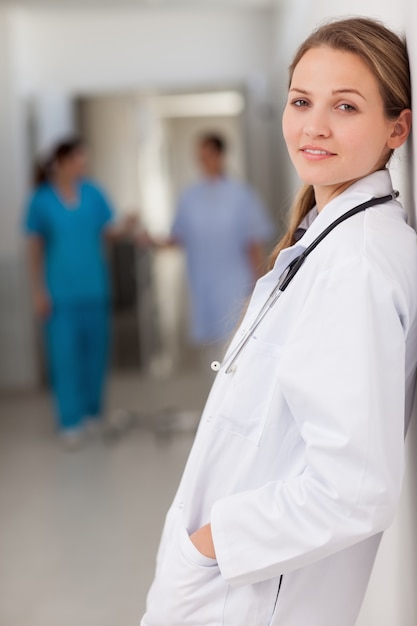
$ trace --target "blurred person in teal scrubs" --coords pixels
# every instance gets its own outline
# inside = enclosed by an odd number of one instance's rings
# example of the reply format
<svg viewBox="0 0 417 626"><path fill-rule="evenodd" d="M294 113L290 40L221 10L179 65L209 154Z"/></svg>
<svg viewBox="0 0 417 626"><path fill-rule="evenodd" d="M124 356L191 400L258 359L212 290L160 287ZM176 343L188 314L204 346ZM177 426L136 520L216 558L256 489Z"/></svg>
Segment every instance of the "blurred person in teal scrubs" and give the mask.
<svg viewBox="0 0 417 626"><path fill-rule="evenodd" d="M103 192L95 183L86 179L87 154L82 142L76 138L58 144L46 165L40 170L36 188L28 202L24 223L28 241L30 271L35 312L42 321L45 331L46 349L50 378L55 399L57 427L63 441L71 448L81 442L86 431L98 430L102 424L104 388L109 359L110 313L110 287L104 239L121 233L124 227L115 225L113 208Z"/></svg>

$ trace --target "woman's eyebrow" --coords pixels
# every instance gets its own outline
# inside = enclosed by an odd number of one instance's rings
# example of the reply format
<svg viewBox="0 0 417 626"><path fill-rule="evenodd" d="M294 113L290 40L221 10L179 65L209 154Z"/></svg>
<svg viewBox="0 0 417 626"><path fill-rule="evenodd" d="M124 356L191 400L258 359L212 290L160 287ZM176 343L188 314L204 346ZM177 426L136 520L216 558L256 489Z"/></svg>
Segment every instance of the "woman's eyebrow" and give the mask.
<svg viewBox="0 0 417 626"><path fill-rule="evenodd" d="M356 89L352 88L342 88L340 89L334 90L333 89L332 94L336 95L339 94L347 94L352 93L358 95L363 99L366 100L366 99L362 93Z"/></svg>
<svg viewBox="0 0 417 626"><path fill-rule="evenodd" d="M359 96L363 99L366 100L365 96L359 91L357 89L351 88L342 88L338 89L332 90L332 95L347 94L355 94ZM291 87L288 92L296 92L305 95L310 95L310 92L304 89L296 87Z"/></svg>

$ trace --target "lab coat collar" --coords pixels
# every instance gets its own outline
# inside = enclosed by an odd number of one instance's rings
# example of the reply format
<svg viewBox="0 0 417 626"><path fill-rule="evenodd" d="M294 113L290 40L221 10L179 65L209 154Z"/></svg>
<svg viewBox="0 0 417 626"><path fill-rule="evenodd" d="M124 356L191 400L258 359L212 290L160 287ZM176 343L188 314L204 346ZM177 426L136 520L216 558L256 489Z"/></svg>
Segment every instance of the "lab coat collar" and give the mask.
<svg viewBox="0 0 417 626"><path fill-rule="evenodd" d="M288 248L283 249L279 254L271 271L262 278L258 283L262 281L264 287L272 287L276 285L277 279L286 269L295 258L296 258L305 250L306 246L301 244L302 239L298 243Z"/></svg>
<svg viewBox="0 0 417 626"><path fill-rule="evenodd" d="M329 202L320 212L297 243L290 247L282 250L276 260L273 269L260 280L259 291L263 293L275 283L277 279L293 260L298 256L336 219L354 207L376 196L385 196L393 192L391 178L389 170L385 169L376 172L355 182L338 196Z"/></svg>
<svg viewBox="0 0 417 626"><path fill-rule="evenodd" d="M383 169L375 172L357 181L347 188L347 189L324 206L305 233L297 243L305 248L313 242L315 238L323 232L332 222L351 209L358 205L365 202L373 197L381 197L389 194L393 192L391 177L388 169Z"/></svg>

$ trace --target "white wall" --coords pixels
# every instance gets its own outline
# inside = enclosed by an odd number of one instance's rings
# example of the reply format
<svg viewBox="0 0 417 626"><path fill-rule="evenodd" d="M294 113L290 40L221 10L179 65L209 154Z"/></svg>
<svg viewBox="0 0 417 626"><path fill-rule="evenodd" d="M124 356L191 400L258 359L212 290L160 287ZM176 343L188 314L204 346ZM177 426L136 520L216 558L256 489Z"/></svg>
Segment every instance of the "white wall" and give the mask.
<svg viewBox="0 0 417 626"><path fill-rule="evenodd" d="M20 210L26 184L27 172L24 159L25 149L25 134L23 110L16 96L16 84L13 69L13 44L11 34L11 23L9 11L0 8L0 211L0 386L30 386L34 381L34 347L33 330L28 309L27 289L25 283L25 275L22 258L22 249L20 231Z"/></svg>
<svg viewBox="0 0 417 626"><path fill-rule="evenodd" d="M0 100L0 131L1 135L0 152L0 183L1 195L0 218L0 231L2 235L2 244L0 248L0 255L15 254L17 237L15 217L15 210L17 199L17 185L19 172L17 170L17 148L18 137L16 125L16 113L14 109L15 99L15 85L12 70L12 52L9 13L5 10L0 8L0 82L2 96Z"/></svg>
<svg viewBox="0 0 417 626"><path fill-rule="evenodd" d="M76 124L74 107L72 98L68 93L55 87L49 88L35 94L30 103L31 121L33 125L33 144L32 148L35 154L44 157L49 154L52 147L63 137L72 135L76 130Z"/></svg>
<svg viewBox="0 0 417 626"><path fill-rule="evenodd" d="M415 415L407 440L408 468L398 514L394 525L385 533L359 620L356 626L415 626L417 622L417 595L415 591L417 583L417 418ZM331 0L300 0L296 2L285 0L277 16L277 29L275 57L277 62L277 75L282 83L293 52L313 28L323 21L337 16L366 15L381 19L390 27L402 31L407 30L414 83L414 102L417 102L417 46L414 27L417 23L417 4L401 0L394 3L390 0L351 0L346 8L337 5ZM414 179L414 197L417 198L417 176L413 176L412 162L404 151L394 162L393 174L394 184L401 191L412 221L415 221L415 207L412 202L411 183ZM283 166L287 173L286 178L293 193L298 183L295 177L288 174L290 166ZM415 124L414 130L416 146L417 133ZM284 98L281 94L281 105Z"/></svg>
<svg viewBox="0 0 417 626"><path fill-rule="evenodd" d="M99 181L117 207L119 212L131 212L138 208L140 194L138 176L138 154L139 134L138 125L139 109L137 99L134 93L124 95L101 96L83 99L80 108L80 131L87 144L92 168L91 176Z"/></svg>
<svg viewBox="0 0 417 626"><path fill-rule="evenodd" d="M153 87L175 88L204 83L227 84L246 80L247 76L264 70L268 63L270 42L268 11L242 10L212 10L172 9L158 10L107 8L98 10L84 9L51 9L21 10L16 15L14 30L17 45L19 85L24 93L33 93L53 85L58 88L89 93L95 90Z"/></svg>

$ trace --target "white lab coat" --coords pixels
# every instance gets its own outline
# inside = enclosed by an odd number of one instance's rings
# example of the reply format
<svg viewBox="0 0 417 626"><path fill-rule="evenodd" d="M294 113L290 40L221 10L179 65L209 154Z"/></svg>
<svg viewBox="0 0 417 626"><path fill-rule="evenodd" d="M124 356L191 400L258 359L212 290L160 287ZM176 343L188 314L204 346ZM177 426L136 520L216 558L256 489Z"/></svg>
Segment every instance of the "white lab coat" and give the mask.
<svg viewBox="0 0 417 626"><path fill-rule="evenodd" d="M341 224L316 248L272 310L268 313L240 355L235 373L226 375L224 366L218 373L210 395L176 496L168 514L158 555L156 576L150 591L142 626L354 626L362 601L382 532L392 522L400 493L404 467L404 431L410 412L417 353L417 248L415 232L406 224L405 212L395 200L362 212ZM245 330L249 327L287 264L338 216L374 196L383 196L393 191L387 169L363 178L325 206L298 244L281 252L273 270L259 280L242 325L228 350L229 355ZM217 561L201 555L190 541L189 534L211 521Z"/></svg>

